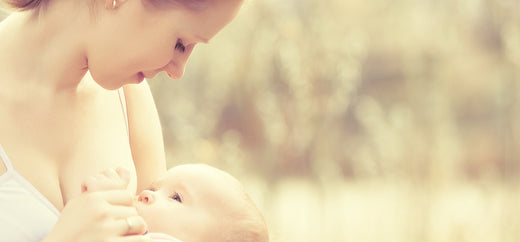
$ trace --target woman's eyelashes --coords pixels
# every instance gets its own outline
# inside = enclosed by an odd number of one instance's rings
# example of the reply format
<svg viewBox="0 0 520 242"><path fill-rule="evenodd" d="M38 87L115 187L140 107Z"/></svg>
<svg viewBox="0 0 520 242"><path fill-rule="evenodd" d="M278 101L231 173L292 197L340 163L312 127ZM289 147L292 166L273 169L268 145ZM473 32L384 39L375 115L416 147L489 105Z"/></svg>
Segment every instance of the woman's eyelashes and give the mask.
<svg viewBox="0 0 520 242"><path fill-rule="evenodd" d="M182 203L182 199L178 193L174 193L171 197L171 199L172 199L180 203Z"/></svg>
<svg viewBox="0 0 520 242"><path fill-rule="evenodd" d="M175 50L179 50L182 53L184 53L186 48L182 42L183 41L179 39L179 41L178 39L175 45Z"/></svg>

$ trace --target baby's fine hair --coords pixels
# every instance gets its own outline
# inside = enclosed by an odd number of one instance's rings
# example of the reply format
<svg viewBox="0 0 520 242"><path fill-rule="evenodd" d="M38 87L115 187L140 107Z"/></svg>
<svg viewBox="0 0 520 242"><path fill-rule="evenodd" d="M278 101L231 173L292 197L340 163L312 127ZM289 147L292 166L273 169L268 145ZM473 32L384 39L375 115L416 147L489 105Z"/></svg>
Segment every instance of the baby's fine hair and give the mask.
<svg viewBox="0 0 520 242"><path fill-rule="evenodd" d="M214 242L269 242L269 236L267 226L264 218L262 214L255 204L252 199L243 186L237 179L230 174L224 171L214 167L202 164L198 164L214 169L225 177L230 180L229 185L234 186L241 197L241 204L226 212L226 215L220 218L222 223L225 224L225 231L219 231L221 236L214 238Z"/></svg>
<svg viewBox="0 0 520 242"><path fill-rule="evenodd" d="M244 192L246 202L244 206L236 211L234 215L230 216L228 220L229 228L224 234L223 232L222 240L219 242L234 242L238 241L245 242L269 242L269 236L267 226L264 218L251 199L248 194Z"/></svg>

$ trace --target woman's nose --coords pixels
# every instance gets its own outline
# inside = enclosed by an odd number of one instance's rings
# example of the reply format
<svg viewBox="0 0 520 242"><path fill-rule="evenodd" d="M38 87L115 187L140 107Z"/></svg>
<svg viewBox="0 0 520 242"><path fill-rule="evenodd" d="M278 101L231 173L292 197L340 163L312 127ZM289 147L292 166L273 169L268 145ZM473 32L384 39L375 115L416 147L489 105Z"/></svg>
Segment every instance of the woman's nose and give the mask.
<svg viewBox="0 0 520 242"><path fill-rule="evenodd" d="M138 198L138 202L141 202L146 204L150 204L154 202L155 200L155 196L153 191L148 190L144 190L139 194Z"/></svg>
<svg viewBox="0 0 520 242"><path fill-rule="evenodd" d="M175 79L179 79L183 76L185 68L185 66L192 51L195 45L191 45L186 47L184 52L176 52L176 53L172 59L167 65L162 68L162 70L166 72L170 78Z"/></svg>
<svg viewBox="0 0 520 242"><path fill-rule="evenodd" d="M180 79L183 75L185 67L185 63L181 63L171 60L164 68L163 66L163 70L167 73L170 78L175 79Z"/></svg>

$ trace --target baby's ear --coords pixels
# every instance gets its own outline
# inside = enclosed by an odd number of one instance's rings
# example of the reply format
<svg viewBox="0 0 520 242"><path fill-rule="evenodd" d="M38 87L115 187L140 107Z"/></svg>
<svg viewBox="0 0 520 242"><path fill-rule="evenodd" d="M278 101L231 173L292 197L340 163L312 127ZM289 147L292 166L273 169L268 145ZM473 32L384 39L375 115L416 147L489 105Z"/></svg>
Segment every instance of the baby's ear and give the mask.
<svg viewBox="0 0 520 242"><path fill-rule="evenodd" d="M127 186L128 186L130 179L130 171L127 169L123 167L118 167L116 170L116 172L124 183L126 187Z"/></svg>

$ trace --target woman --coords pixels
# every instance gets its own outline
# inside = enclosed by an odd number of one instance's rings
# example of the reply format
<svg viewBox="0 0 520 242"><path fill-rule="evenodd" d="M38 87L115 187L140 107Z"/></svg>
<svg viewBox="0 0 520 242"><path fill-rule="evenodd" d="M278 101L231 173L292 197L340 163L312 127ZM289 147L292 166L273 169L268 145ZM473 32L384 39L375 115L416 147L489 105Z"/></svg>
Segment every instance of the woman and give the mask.
<svg viewBox="0 0 520 242"><path fill-rule="evenodd" d="M12 241L40 240L47 241L138 241L147 240L141 235L147 228L132 206L133 199L128 193L106 192L81 193L81 180L108 168L125 167L133 171L129 188L133 195L166 171L161 130L155 106L148 86L144 78L150 78L163 70L174 79L182 77L186 60L197 43L207 42L235 17L243 0L7 0L8 5L18 10L0 22L0 114L0 220L1 240Z"/></svg>

